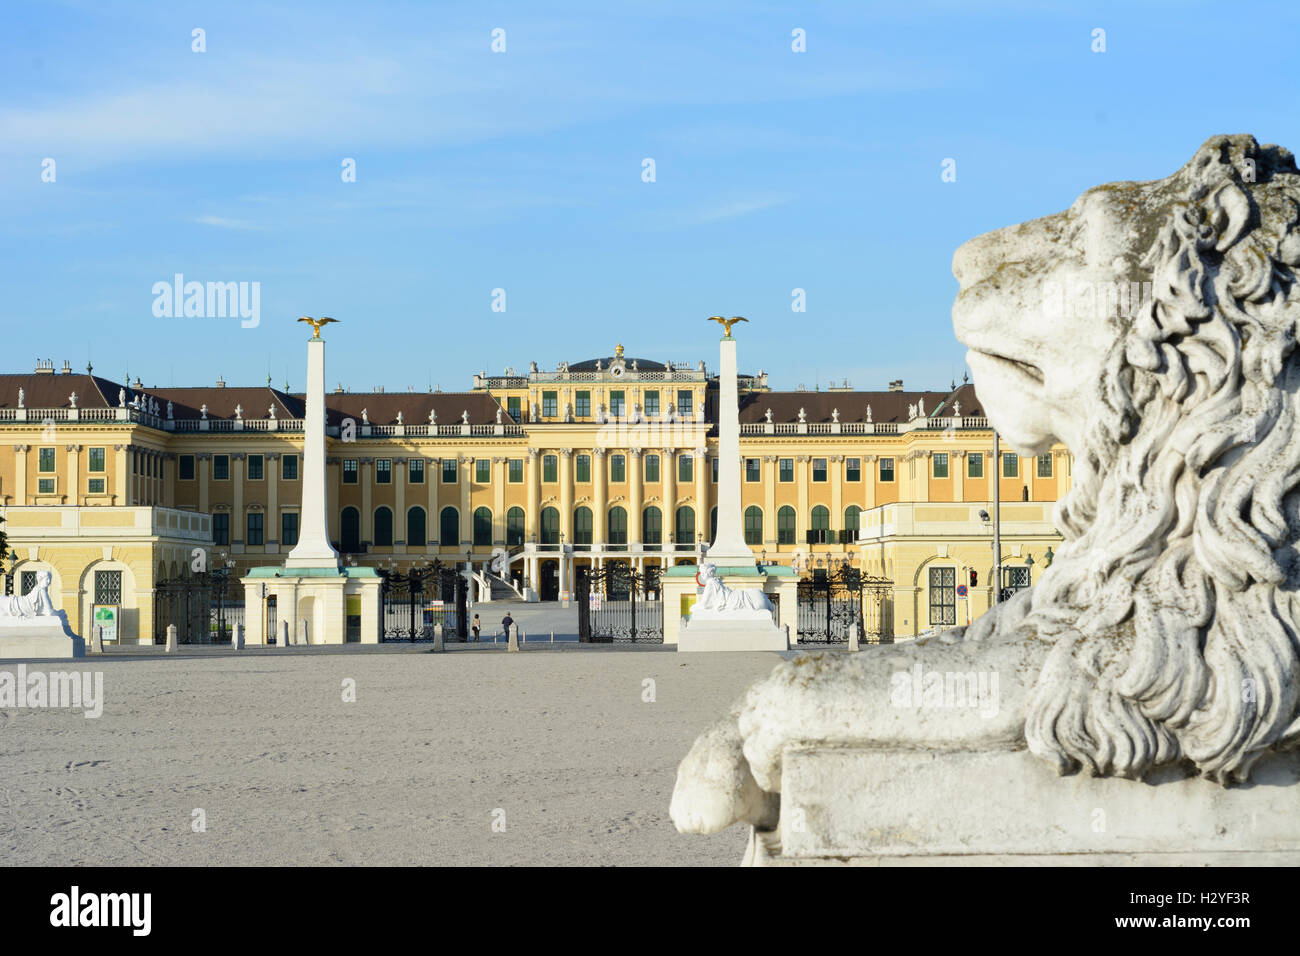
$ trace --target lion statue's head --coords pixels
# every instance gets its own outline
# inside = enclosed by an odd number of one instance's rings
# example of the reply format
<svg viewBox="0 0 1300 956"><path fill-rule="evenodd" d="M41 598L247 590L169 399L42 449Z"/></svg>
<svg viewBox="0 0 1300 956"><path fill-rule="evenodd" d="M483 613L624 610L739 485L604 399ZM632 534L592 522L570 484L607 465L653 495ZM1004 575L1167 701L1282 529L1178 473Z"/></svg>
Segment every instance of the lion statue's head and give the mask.
<svg viewBox="0 0 1300 956"><path fill-rule="evenodd" d="M1053 644L1029 708L1025 732L1029 747L1061 769L1139 777L1155 766L1186 761L1217 782L1245 781L1256 758L1300 739L1300 599L1300 357L1295 353L1300 304L1300 178L1291 152L1241 135L1212 137L1183 168L1162 181L1113 183L1088 190L1065 212L976 238L958 249L953 268L961 288L952 312L983 402L1000 434L1018 451L1041 454L1058 438L1074 453L1073 488L1056 507L1056 523L1067 541L1035 587L970 629L1019 628Z"/></svg>

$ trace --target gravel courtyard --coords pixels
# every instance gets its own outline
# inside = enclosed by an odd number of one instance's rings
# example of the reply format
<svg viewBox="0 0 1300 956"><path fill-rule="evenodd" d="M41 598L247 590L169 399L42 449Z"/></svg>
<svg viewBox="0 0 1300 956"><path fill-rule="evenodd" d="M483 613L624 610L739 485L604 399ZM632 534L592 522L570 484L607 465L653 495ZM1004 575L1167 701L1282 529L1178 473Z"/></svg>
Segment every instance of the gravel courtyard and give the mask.
<svg viewBox="0 0 1300 956"><path fill-rule="evenodd" d="M458 647L439 655L420 648L259 650L186 655L114 654L77 661L77 670L103 671L104 715L87 720L79 710L0 709L0 841L6 863L38 865L411 865L546 865L738 865L746 836L740 829L710 837L679 836L667 814L677 764L697 735L751 682L769 672L782 658L774 653L681 655L670 651L566 645L506 654L504 648ZM70 662L29 663L28 670L67 671ZM207 831L194 832L195 810L203 810ZM344 702L345 680L355 681L355 702ZM1 662L0 670L16 673L17 663Z"/></svg>

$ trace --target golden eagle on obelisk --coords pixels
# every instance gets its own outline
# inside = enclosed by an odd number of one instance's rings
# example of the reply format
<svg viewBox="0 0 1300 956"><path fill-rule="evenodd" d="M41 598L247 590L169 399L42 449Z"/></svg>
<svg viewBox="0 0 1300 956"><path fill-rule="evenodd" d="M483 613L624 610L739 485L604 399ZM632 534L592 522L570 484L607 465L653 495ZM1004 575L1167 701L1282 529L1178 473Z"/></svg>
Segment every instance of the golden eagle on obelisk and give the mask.
<svg viewBox="0 0 1300 956"><path fill-rule="evenodd" d="M749 322L745 317L734 317L727 319L721 316L710 316L708 320L717 322L725 327L725 337L731 338L731 326L738 322Z"/></svg>
<svg viewBox="0 0 1300 956"><path fill-rule="evenodd" d="M303 316L296 321L308 323L313 328L314 332L313 339L319 339L321 327L330 323L335 323L340 321L329 317L323 317L319 319Z"/></svg>

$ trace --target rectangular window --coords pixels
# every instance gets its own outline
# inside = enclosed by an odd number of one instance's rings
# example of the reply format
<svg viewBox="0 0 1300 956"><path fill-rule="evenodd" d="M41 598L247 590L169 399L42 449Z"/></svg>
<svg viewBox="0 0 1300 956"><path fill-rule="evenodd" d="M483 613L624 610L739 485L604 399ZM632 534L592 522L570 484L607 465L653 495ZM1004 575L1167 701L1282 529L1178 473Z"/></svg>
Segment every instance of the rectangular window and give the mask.
<svg viewBox="0 0 1300 956"><path fill-rule="evenodd" d="M105 478L89 478L87 484L87 494L105 494Z"/></svg>
<svg viewBox="0 0 1300 956"><path fill-rule="evenodd" d="M508 469L508 483L522 483L524 476L524 464L523 459L509 459L507 463Z"/></svg>
<svg viewBox="0 0 1300 956"><path fill-rule="evenodd" d="M656 389L655 391L647 391L644 396L645 403L644 409L646 416L658 416L660 412L659 393Z"/></svg>
<svg viewBox="0 0 1300 956"><path fill-rule="evenodd" d="M895 477L894 458L891 457L887 458L883 457L879 459L880 482L893 482Z"/></svg>
<svg viewBox="0 0 1300 956"><path fill-rule="evenodd" d="M213 480L229 480L230 475L229 460L229 455L220 454L213 456Z"/></svg>
<svg viewBox="0 0 1300 956"><path fill-rule="evenodd" d="M295 454L284 454L281 459L282 465L282 472L281 476L283 480L298 480L299 476L299 456Z"/></svg>
<svg viewBox="0 0 1300 956"><path fill-rule="evenodd" d="M575 415L578 417L589 417L591 414L591 393L587 390L580 390L575 392Z"/></svg>
<svg viewBox="0 0 1300 956"><path fill-rule="evenodd" d="M955 625L956 595L956 569L952 567L931 567L929 571L929 623L933 625Z"/></svg>
<svg viewBox="0 0 1300 956"><path fill-rule="evenodd" d="M644 456L644 480L648 483L655 483L660 481L660 459L658 455L648 454Z"/></svg>
<svg viewBox="0 0 1300 956"><path fill-rule="evenodd" d="M45 495L56 493L56 478L38 478L38 493Z"/></svg>
<svg viewBox="0 0 1300 956"><path fill-rule="evenodd" d="M845 480L849 482L858 482L862 480L861 469L861 460L858 458L847 458L845 464Z"/></svg>
<svg viewBox="0 0 1300 956"><path fill-rule="evenodd" d="M376 484L391 484L392 480L392 463L391 459L376 459Z"/></svg>
<svg viewBox="0 0 1300 956"><path fill-rule="evenodd" d="M625 396L623 390L612 390L610 393L610 412L612 416L619 417L624 416L625 402Z"/></svg>
<svg viewBox="0 0 1300 956"><path fill-rule="evenodd" d="M94 584L95 604L120 605L122 601L122 572L118 570L104 570L95 572Z"/></svg>
<svg viewBox="0 0 1300 956"><path fill-rule="evenodd" d="M543 455L543 474L542 479L544 483L554 483L558 481L558 457L554 455Z"/></svg>
<svg viewBox="0 0 1300 956"><path fill-rule="evenodd" d="M778 481L784 483L789 483L794 481L794 458L781 458L778 462Z"/></svg>
<svg viewBox="0 0 1300 956"><path fill-rule="evenodd" d="M358 484L358 460L354 459L344 459L342 465L342 480L343 484Z"/></svg>
<svg viewBox="0 0 1300 956"><path fill-rule="evenodd" d="M677 411L679 416L684 417L689 417L693 415L693 399L691 390L677 390Z"/></svg>
<svg viewBox="0 0 1300 956"><path fill-rule="evenodd" d="M751 483L757 482L761 481L761 463L759 458L745 458L745 481Z"/></svg>
<svg viewBox="0 0 1300 956"><path fill-rule="evenodd" d="M475 482L482 484L489 484L491 480L491 459L475 459Z"/></svg>
<svg viewBox="0 0 1300 956"><path fill-rule="evenodd" d="M217 513L212 516L213 520L212 529L214 544L221 545L229 545L230 541L230 515L227 513Z"/></svg>
<svg viewBox="0 0 1300 956"><path fill-rule="evenodd" d="M934 478L940 479L949 477L949 465L947 453L934 453L932 460L932 472Z"/></svg>
<svg viewBox="0 0 1300 956"><path fill-rule="evenodd" d="M195 476L195 455L181 455L178 459L178 478L185 481L194 480Z"/></svg>
<svg viewBox="0 0 1300 956"><path fill-rule="evenodd" d="M295 512L282 512L281 534L280 543L285 546L293 546L298 543L299 525L299 514Z"/></svg>
<svg viewBox="0 0 1300 956"><path fill-rule="evenodd" d="M412 484L423 484L425 480L425 461L421 458L412 458L407 460L408 472L408 482Z"/></svg>
<svg viewBox="0 0 1300 956"><path fill-rule="evenodd" d="M1037 477L1042 478L1048 478L1052 477L1052 455L1050 453L1037 456Z"/></svg>
<svg viewBox="0 0 1300 956"><path fill-rule="evenodd" d="M1018 476L1018 456L1013 453L1003 453L1002 457L1003 461L1003 477L1010 478L1014 478Z"/></svg>
<svg viewBox="0 0 1300 956"><path fill-rule="evenodd" d="M553 417L558 414L557 403L557 391L543 391L542 396L542 415L545 417Z"/></svg>
<svg viewBox="0 0 1300 956"><path fill-rule="evenodd" d="M586 483L591 481L591 457L588 455L578 455L576 458L576 481Z"/></svg>
<svg viewBox="0 0 1300 956"><path fill-rule="evenodd" d="M46 473L53 472L56 470L55 459L55 449L51 447L47 448L40 448L38 458L38 471Z"/></svg>
<svg viewBox="0 0 1300 956"><path fill-rule="evenodd" d="M247 476L248 480L262 480L264 477L264 459L262 455L254 455L250 454L247 459L248 465L248 472Z"/></svg>
<svg viewBox="0 0 1300 956"><path fill-rule="evenodd" d="M718 483L719 474L717 457L716 456L711 459L711 481L714 485Z"/></svg>
<svg viewBox="0 0 1300 956"><path fill-rule="evenodd" d="M507 397L507 412L514 421L519 422L521 419L521 399L519 396Z"/></svg>
<svg viewBox="0 0 1300 956"><path fill-rule="evenodd" d="M101 473L105 472L105 449L102 447L92 447L88 449L87 466L88 471L92 473Z"/></svg>
<svg viewBox="0 0 1300 956"><path fill-rule="evenodd" d="M812 458L812 481L818 483L825 483L827 480L827 459L823 458Z"/></svg>
<svg viewBox="0 0 1300 956"><path fill-rule="evenodd" d="M457 458L442 458L442 483L457 483L458 479Z"/></svg>
<svg viewBox="0 0 1300 956"><path fill-rule="evenodd" d="M264 545L264 515L259 512L250 512L247 516L247 525L246 544L251 545Z"/></svg>
<svg viewBox="0 0 1300 956"><path fill-rule="evenodd" d="M1016 591L1030 587L1030 568L1026 566L1004 566L1002 570L1003 576L1001 600L1007 601Z"/></svg>
<svg viewBox="0 0 1300 956"><path fill-rule="evenodd" d="M626 480L625 465L625 456L621 455L611 455L610 458L611 463L610 468L610 482L623 482Z"/></svg>
<svg viewBox="0 0 1300 956"><path fill-rule="evenodd" d="M682 483L688 483L693 481L693 459L691 455L681 454L678 459L678 481Z"/></svg>
<svg viewBox="0 0 1300 956"><path fill-rule="evenodd" d="M984 478L984 462L982 453L972 452L967 453L967 478Z"/></svg>

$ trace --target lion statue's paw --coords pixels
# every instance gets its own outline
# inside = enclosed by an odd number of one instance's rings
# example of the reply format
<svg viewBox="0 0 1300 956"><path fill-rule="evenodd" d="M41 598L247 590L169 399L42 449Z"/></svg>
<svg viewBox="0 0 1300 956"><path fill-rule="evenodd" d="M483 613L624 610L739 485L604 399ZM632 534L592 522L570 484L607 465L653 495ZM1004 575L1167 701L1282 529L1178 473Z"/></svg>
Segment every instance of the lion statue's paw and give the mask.
<svg viewBox="0 0 1300 956"><path fill-rule="evenodd" d="M747 823L762 829L770 829L776 825L779 812L779 797L760 788L753 776L743 754L741 736L734 712L698 738L679 766L670 808L670 816L679 832L703 834L718 832L736 823Z"/></svg>

